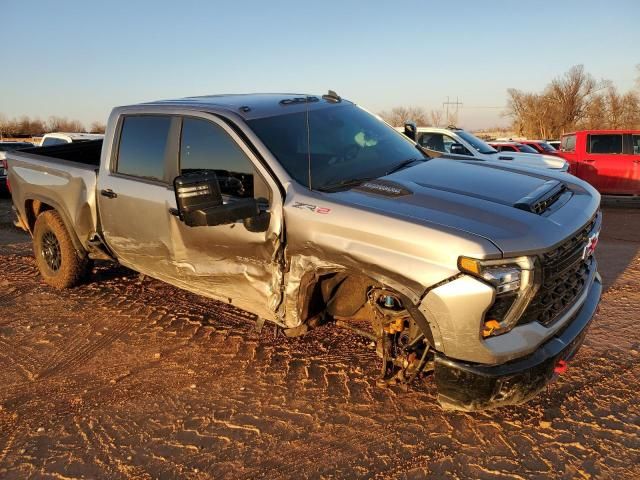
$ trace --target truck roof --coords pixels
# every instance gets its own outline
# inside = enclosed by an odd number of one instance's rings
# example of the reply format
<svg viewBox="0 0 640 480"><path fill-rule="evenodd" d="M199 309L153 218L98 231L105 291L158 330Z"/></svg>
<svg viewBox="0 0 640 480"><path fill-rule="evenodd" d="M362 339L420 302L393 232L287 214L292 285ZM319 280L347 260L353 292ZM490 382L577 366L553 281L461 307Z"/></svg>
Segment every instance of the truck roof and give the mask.
<svg viewBox="0 0 640 480"><path fill-rule="evenodd" d="M175 99L159 100L140 104L134 106L143 106L155 105L188 107L210 112L227 111L232 111L247 120L272 116L287 113L296 113L307 109L312 110L325 107L329 104L353 104L346 100L338 97L299 93L253 93L251 94L232 94L197 96Z"/></svg>

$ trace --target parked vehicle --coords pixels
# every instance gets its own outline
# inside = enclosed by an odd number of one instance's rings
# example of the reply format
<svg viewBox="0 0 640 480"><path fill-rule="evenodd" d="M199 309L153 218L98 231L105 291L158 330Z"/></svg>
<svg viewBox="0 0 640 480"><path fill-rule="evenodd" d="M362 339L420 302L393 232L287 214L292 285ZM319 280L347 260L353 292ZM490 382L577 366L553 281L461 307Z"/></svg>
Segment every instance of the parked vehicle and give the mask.
<svg viewBox="0 0 640 480"><path fill-rule="evenodd" d="M567 171L569 165L562 159L554 156L531 153L511 152L502 154L485 142L466 131L456 128L416 127L409 123L403 129L397 128L420 145L430 150L444 153L443 158L459 160L470 160L470 159L503 163L513 163L520 166Z"/></svg>
<svg viewBox="0 0 640 480"><path fill-rule="evenodd" d="M556 150L556 152L560 151L561 147L561 141L559 140L548 140L546 143L552 147Z"/></svg>
<svg viewBox="0 0 640 480"><path fill-rule="evenodd" d="M570 164L571 173L593 185L601 193L607 195L630 196L640 196L640 130L581 130L563 135L561 151L563 156Z"/></svg>
<svg viewBox="0 0 640 480"><path fill-rule="evenodd" d="M555 148L546 141L544 140L518 140L519 143L532 147L536 152L549 155L559 155L559 153L556 148Z"/></svg>
<svg viewBox="0 0 640 480"><path fill-rule="evenodd" d="M535 154L539 152L531 147L522 143L509 141L510 142L502 142L493 141L487 143L499 152L510 152L533 153Z"/></svg>
<svg viewBox="0 0 640 480"><path fill-rule="evenodd" d="M97 140L104 138L104 134L77 133L75 132L56 132L50 133L44 135L39 146L50 146L78 142Z"/></svg>
<svg viewBox="0 0 640 480"><path fill-rule="evenodd" d="M16 150L16 149L32 147L35 146L31 143L27 142L4 141L0 141L0 194L6 194L7 192L6 181L7 171L6 152Z"/></svg>
<svg viewBox="0 0 640 480"><path fill-rule="evenodd" d="M585 182L560 171L519 168L512 162L430 160L420 147L356 105L332 93L322 96L291 94L230 95L186 98L115 108L110 116L105 139L9 153L9 178L18 219L33 237L36 262L44 281L57 288L74 287L87 273L91 259L111 259L149 276L199 294L234 304L255 314L257 329L266 319L282 327L288 335L298 335L325 322L350 328L376 341L383 364L380 385L411 381L421 372L433 372L440 402L446 408L473 410L522 403L540 391L565 365L581 345L603 289L593 254L601 224L598 193Z"/></svg>

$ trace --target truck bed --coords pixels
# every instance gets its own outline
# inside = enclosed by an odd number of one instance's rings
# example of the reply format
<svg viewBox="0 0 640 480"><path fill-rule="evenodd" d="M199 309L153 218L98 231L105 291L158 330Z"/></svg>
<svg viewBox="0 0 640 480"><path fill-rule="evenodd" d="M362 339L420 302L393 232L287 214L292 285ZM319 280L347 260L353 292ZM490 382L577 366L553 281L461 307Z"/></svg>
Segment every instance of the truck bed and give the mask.
<svg viewBox="0 0 640 480"><path fill-rule="evenodd" d="M73 144L59 145L47 147L37 147L7 153L8 168L8 176L11 187L13 202L22 219L26 221L32 217L30 210L33 201L39 201L56 209L62 216L69 231L75 233L76 238L85 247L90 236L97 228L96 188L97 182L97 172L100 162L102 139Z"/></svg>
<svg viewBox="0 0 640 480"><path fill-rule="evenodd" d="M21 152L28 153L33 155L47 157L77 163L98 167L100 164L100 158L103 140L96 140L50 146L46 147L37 147L22 149Z"/></svg>

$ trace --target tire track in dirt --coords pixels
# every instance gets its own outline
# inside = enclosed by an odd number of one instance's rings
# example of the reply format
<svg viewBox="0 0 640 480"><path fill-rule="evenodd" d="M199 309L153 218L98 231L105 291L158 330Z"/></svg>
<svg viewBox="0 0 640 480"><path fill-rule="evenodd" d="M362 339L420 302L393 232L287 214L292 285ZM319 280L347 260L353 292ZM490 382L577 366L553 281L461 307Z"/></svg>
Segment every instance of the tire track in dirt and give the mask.
<svg viewBox="0 0 640 480"><path fill-rule="evenodd" d="M115 326L115 328L111 327L106 333L102 334L98 340L91 341L86 345L82 347L72 346L71 348L63 350L64 354L63 359L37 374L37 379L46 379L58 374L63 371L66 372L75 370L76 368L119 339L126 333L131 331L131 327L136 323L134 319L129 319Z"/></svg>
<svg viewBox="0 0 640 480"><path fill-rule="evenodd" d="M260 336L254 332L251 315L151 280L140 283L132 274L119 269L97 268L97 282L58 294L41 285L28 258L13 257L9 263L0 260L0 279L14 271L34 272L16 277L19 285L51 298L29 305L7 305L7 311L16 316L16 336L7 337L28 349L42 337L50 341L33 351L35 359L48 358L55 373L23 385L31 389L23 397L4 403L4 414L16 415L15 424L3 423L3 409L0 415L0 453L10 430L17 432L0 468L1 475L17 477L64 475L89 478L191 477L196 478L422 478L426 477L495 478L602 477L639 478L640 443L637 359L628 350L640 341L630 312L637 312L640 288L640 263L635 262L603 296L603 307L583 347L565 375L528 405L475 414L442 412L436 405L432 381L419 382L404 392L397 388L382 390L374 385L379 359L360 337L327 325L301 338L286 338L267 325ZM95 332L117 336L80 363L73 360L95 341L105 340ZM33 313L43 317L28 334L21 330ZM48 329L48 323L62 318L64 326ZM14 386L0 385L0 392L4 397ZM0 355L0 370L9 360ZM16 450L27 446L26 457ZM47 430L38 434L39 421Z"/></svg>

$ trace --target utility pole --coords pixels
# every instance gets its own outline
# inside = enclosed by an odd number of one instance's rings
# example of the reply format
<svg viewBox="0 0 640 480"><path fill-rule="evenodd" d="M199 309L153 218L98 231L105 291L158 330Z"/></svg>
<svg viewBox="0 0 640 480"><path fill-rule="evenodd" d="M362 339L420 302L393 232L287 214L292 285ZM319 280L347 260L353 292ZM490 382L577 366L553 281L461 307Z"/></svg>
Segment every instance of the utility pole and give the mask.
<svg viewBox="0 0 640 480"><path fill-rule="evenodd" d="M458 118L458 111L459 107L463 105L463 103L459 101L458 97L456 95L456 101L454 102L450 101L450 97L448 96L447 96L447 101L442 103L444 108L445 106L446 110L446 122L448 126L450 122L449 109L450 104L451 105L455 105L455 109L456 119Z"/></svg>

